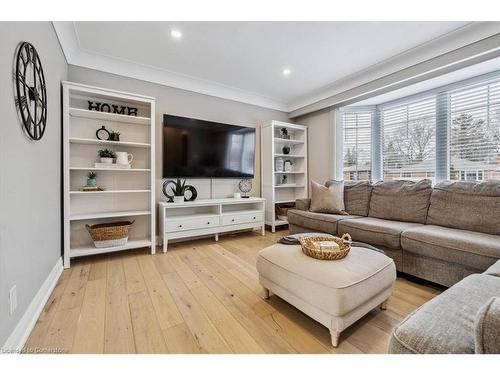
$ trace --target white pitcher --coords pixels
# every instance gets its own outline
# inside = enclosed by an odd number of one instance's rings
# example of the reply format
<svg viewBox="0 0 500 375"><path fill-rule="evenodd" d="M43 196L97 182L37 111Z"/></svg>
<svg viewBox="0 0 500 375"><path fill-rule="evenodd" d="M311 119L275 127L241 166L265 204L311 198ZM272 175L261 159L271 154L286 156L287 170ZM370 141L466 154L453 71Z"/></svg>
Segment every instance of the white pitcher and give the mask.
<svg viewBox="0 0 500 375"><path fill-rule="evenodd" d="M133 155L131 153L123 152L116 152L116 164L125 165L130 165L133 159Z"/></svg>

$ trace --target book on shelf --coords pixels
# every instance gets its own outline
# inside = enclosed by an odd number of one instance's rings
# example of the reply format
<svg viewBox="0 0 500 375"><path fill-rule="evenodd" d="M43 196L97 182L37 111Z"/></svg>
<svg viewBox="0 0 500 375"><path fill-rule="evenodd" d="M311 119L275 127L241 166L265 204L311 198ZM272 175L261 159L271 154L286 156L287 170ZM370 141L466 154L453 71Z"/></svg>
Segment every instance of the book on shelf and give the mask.
<svg viewBox="0 0 500 375"><path fill-rule="evenodd" d="M107 189L103 186L89 185L84 185L86 186L81 186L79 190L82 191L104 191Z"/></svg>

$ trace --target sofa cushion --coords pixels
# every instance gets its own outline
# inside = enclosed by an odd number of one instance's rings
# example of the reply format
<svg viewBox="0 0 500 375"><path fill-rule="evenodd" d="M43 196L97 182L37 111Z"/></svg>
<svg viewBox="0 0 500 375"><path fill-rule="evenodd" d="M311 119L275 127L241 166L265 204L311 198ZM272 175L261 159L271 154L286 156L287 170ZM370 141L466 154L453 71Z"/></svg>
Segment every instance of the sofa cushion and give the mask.
<svg viewBox="0 0 500 375"><path fill-rule="evenodd" d="M309 228L313 231L317 231L326 233L335 234L337 233L337 222L342 219L347 218L355 218L355 216L347 215L341 215L318 213L293 209L288 211L288 222L293 225L296 225L302 227Z"/></svg>
<svg viewBox="0 0 500 375"><path fill-rule="evenodd" d="M433 225L425 225L406 230L402 233L401 240L402 247L404 251L415 253L427 257L440 259L452 263L456 263L483 271L500 258L500 236L437 226Z"/></svg>
<svg viewBox="0 0 500 375"><path fill-rule="evenodd" d="M500 259L499 259L485 271L484 270L484 274L500 277Z"/></svg>
<svg viewBox="0 0 500 375"><path fill-rule="evenodd" d="M482 182L464 181L445 181L435 185L431 198L427 220L427 224L431 224L454 228L486 233L500 235L500 187L500 181L491 181Z"/></svg>
<svg viewBox="0 0 500 375"><path fill-rule="evenodd" d="M479 354L500 354L500 297L493 297L482 307L476 316L475 325L475 351Z"/></svg>
<svg viewBox="0 0 500 375"><path fill-rule="evenodd" d="M344 198L345 210L348 214L353 215L364 216L368 216L369 205L370 203L370 198L372 190L372 186L369 181L344 181ZM335 180L330 180L325 183L325 186L329 187Z"/></svg>
<svg viewBox="0 0 500 375"><path fill-rule="evenodd" d="M400 238L401 234L404 230L418 226L422 226L422 224L386 220L369 217L360 217L357 218L341 220L338 224L337 229L337 233L339 234L349 233L354 241L365 242L377 246L377 245L386 247L390 249L400 249Z"/></svg>
<svg viewBox="0 0 500 375"><path fill-rule="evenodd" d="M426 179L417 182L396 180L383 182L379 182L373 185L368 216L382 219L420 223L425 223L432 189L432 184L430 180Z"/></svg>
<svg viewBox="0 0 500 375"><path fill-rule="evenodd" d="M393 331L389 348L389 353L399 353L442 354L447 353L466 354L475 352L475 319L477 314L490 298L498 295L500 288L500 278L481 274L476 274L467 277L425 304L404 319Z"/></svg>

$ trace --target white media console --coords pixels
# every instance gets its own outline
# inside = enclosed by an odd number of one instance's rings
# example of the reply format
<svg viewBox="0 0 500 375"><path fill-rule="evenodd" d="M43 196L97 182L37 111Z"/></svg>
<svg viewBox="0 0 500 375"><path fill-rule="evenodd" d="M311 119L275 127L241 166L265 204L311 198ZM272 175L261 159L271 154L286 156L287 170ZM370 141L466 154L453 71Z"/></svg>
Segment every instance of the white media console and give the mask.
<svg viewBox="0 0 500 375"><path fill-rule="evenodd" d="M160 223L159 228L163 246L163 251L167 252L168 240L208 235L215 234L215 240L218 241L218 235L222 233L240 230L258 228L265 234L265 224L264 220L265 206L265 199L253 197L237 199L233 198L217 199L203 199L190 202L175 203L159 202L159 217Z"/></svg>

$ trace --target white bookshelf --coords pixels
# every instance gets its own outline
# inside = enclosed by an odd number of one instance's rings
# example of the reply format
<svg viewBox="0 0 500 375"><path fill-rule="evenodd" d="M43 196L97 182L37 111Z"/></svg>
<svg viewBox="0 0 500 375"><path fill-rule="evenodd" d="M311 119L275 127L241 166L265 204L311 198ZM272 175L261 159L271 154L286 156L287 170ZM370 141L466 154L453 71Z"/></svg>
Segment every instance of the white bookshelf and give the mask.
<svg viewBox="0 0 500 375"><path fill-rule="evenodd" d="M286 220L281 220L276 217L276 204L294 203L296 199L308 197L307 141L307 127L301 125L288 123L277 121L272 121L261 126L261 185L262 197L266 198L265 224L270 226L274 233L277 226L289 224ZM287 172L283 170L276 170L276 161L279 157L284 160L289 160L293 163L293 167L291 171ZM291 139L282 139L280 131L282 128L286 128ZM285 145L290 147L290 153L286 154L281 150ZM285 175L287 180L283 182Z"/></svg>
<svg viewBox="0 0 500 375"><path fill-rule="evenodd" d="M70 82L63 82L63 139L64 253L64 267L69 268L71 258L138 248L151 247L151 253L155 253L155 214L156 210L155 195L155 139L155 98ZM100 248L95 247L84 225L116 221L135 220L134 224L131 228L127 244L123 246ZM134 155L131 168L95 167L94 163L99 162L98 149L108 148L114 151L125 151ZM88 100L95 102L114 104L138 108L137 116L94 111L88 109ZM102 191L83 192L79 188L86 184L88 171L95 171L97 175L97 184L106 188ZM97 139L95 133L103 124L108 131L114 130L120 132L120 142Z"/></svg>

